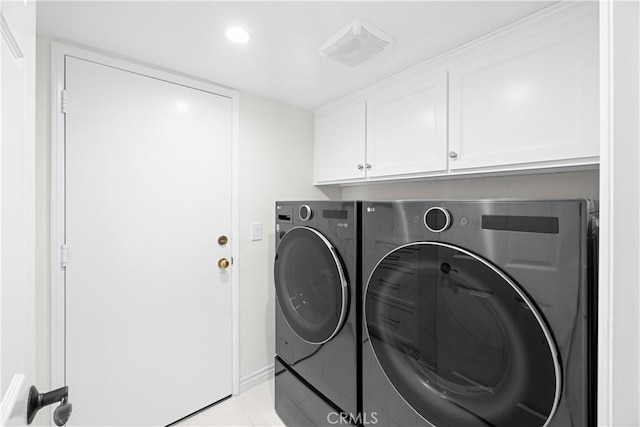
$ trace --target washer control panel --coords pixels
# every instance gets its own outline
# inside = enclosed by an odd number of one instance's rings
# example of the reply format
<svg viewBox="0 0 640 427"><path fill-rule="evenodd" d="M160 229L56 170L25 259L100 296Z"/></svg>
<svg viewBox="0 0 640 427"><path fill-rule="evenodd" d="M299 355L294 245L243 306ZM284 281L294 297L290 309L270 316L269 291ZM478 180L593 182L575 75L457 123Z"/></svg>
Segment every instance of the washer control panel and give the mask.
<svg viewBox="0 0 640 427"><path fill-rule="evenodd" d="M447 209L440 207L431 207L425 212L424 217L424 223L426 227L429 231L438 233L447 230L451 225L451 215Z"/></svg>

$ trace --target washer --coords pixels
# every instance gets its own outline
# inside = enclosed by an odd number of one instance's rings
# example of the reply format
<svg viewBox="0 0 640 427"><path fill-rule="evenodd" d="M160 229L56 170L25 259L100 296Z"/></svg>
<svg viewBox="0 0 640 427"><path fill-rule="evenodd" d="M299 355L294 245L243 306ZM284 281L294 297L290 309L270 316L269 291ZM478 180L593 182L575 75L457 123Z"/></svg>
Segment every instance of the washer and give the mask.
<svg viewBox="0 0 640 427"><path fill-rule="evenodd" d="M595 426L597 247L597 201L573 199L568 200L537 200L362 202L362 232L364 293L363 298L363 417L365 423L386 426L520 426Z"/></svg>
<svg viewBox="0 0 640 427"><path fill-rule="evenodd" d="M358 249L360 202L302 201L300 202L276 202L276 253L274 265L274 279L276 295L276 352L275 399L276 411L287 425L326 425L356 421L359 413L360 356L361 328L361 290L359 272L360 262Z"/></svg>

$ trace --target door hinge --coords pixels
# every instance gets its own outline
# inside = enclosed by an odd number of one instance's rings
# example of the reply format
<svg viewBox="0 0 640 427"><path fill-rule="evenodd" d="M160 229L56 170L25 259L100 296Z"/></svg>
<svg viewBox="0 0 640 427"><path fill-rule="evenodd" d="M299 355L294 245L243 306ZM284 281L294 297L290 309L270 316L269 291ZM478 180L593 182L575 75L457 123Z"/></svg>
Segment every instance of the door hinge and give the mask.
<svg viewBox="0 0 640 427"><path fill-rule="evenodd" d="M67 91L63 89L62 91L61 89L61 111L64 115L65 114L67 113L68 101Z"/></svg>
<svg viewBox="0 0 640 427"><path fill-rule="evenodd" d="M69 254L68 247L66 244L62 244L64 245L61 245L61 267L63 268L67 267L69 260Z"/></svg>

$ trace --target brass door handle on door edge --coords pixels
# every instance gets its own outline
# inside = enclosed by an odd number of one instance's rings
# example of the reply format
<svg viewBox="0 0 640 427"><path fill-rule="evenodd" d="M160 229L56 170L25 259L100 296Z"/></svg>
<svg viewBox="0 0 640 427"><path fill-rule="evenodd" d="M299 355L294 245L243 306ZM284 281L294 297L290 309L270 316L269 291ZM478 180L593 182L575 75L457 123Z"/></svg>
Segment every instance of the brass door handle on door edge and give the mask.
<svg viewBox="0 0 640 427"><path fill-rule="evenodd" d="M226 259L226 258L222 258L218 260L218 264L217 262L219 268L224 269L228 268L230 264L229 260Z"/></svg>

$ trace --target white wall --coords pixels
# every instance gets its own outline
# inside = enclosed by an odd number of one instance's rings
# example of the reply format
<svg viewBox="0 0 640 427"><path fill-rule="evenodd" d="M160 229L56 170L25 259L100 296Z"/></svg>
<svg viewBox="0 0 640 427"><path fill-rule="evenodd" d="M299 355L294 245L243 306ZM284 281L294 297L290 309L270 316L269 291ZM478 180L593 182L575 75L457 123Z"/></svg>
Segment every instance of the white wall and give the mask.
<svg viewBox="0 0 640 427"><path fill-rule="evenodd" d="M599 172L595 170L586 171L491 177L484 177L403 183L379 183L361 186L344 187L341 195L344 200L358 199L362 200L371 199L404 199L427 198L462 199L505 198L544 198L581 197L598 198L599 192Z"/></svg>
<svg viewBox="0 0 640 427"><path fill-rule="evenodd" d="M274 349L274 296L272 274L274 251L274 202L279 199L325 199L329 196L339 200L340 189L329 189L325 193L312 186L312 156L313 118L311 112L242 93L240 97L239 132L239 214L240 236L236 236L240 253L236 271L239 276L240 358L240 378L247 377L273 363ZM40 390L48 390L50 386L50 286L49 277L50 255L50 88L50 39L39 36L37 40L36 101L36 198L36 351L37 385ZM263 222L263 241L250 242L250 222ZM50 417L40 414L35 422L45 426Z"/></svg>
<svg viewBox="0 0 640 427"><path fill-rule="evenodd" d="M312 164L313 117L311 112L244 94L240 95L240 144L239 163L240 183L239 222L240 226L239 247L240 264L239 275L240 343L240 378L244 377L272 363L275 352L274 323L275 310L274 303L273 262L275 254L275 200L316 199L326 199L327 195L311 185L313 171ZM250 241L250 226L251 222L263 222L263 241ZM327 189L330 198L339 199L340 188Z"/></svg>

